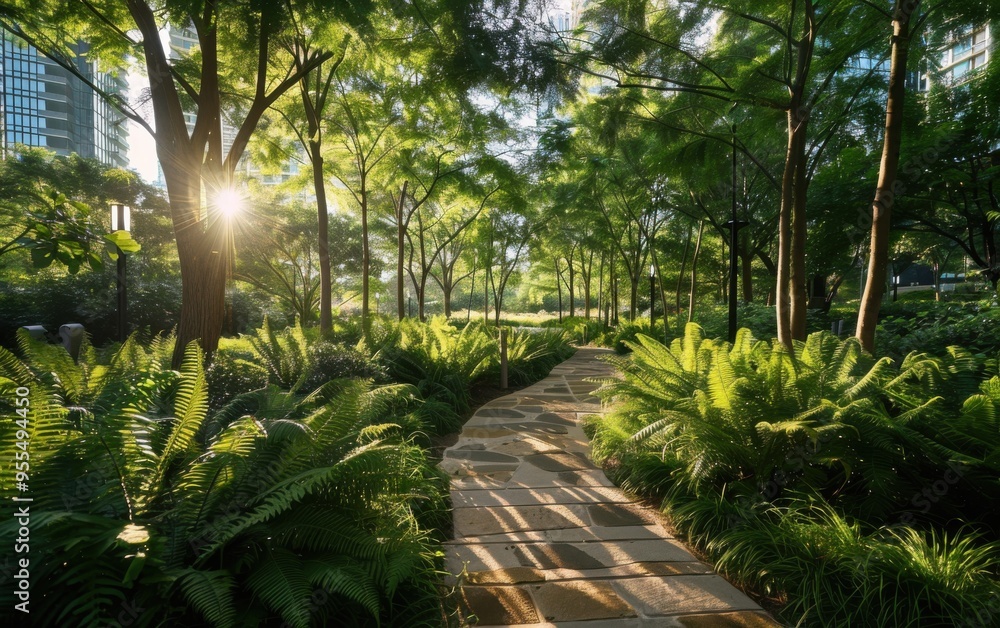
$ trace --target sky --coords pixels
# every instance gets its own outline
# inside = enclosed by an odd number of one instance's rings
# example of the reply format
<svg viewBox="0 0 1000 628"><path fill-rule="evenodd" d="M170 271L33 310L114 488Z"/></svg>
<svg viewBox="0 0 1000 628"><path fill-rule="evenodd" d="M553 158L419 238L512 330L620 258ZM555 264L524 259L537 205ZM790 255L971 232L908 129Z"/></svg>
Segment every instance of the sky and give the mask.
<svg viewBox="0 0 1000 628"><path fill-rule="evenodd" d="M128 155L130 167L138 172L143 179L149 182L155 182L158 177L158 164L155 153L155 146L152 138L147 131L135 123L129 121L129 150ZM130 77L130 81L134 81L136 77Z"/></svg>
<svg viewBox="0 0 1000 628"><path fill-rule="evenodd" d="M147 131L137 124L129 121L129 150L128 155L130 168L134 169L148 182L156 182L159 178L158 163L155 152L155 145L153 139ZM572 0L552 0L549 5L547 18L554 22L559 15L569 16L573 11L577 3ZM147 77L136 72L130 72L128 76L129 90L133 95L137 95L149 87ZM516 122L520 125L530 127L535 126L534 110L529 115ZM164 30L161 34L162 43L166 49L169 45L169 35ZM147 122L153 126L152 111L147 107L145 113Z"/></svg>

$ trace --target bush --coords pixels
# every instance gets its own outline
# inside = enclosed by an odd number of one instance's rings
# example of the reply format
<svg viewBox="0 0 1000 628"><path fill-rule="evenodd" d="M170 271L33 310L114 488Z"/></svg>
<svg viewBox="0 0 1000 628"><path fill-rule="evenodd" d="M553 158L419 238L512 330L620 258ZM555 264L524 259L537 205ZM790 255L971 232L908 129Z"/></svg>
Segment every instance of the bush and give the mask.
<svg viewBox="0 0 1000 628"><path fill-rule="evenodd" d="M863 355L856 339L842 341L825 332L814 333L791 352L775 342L755 341L747 329L740 330L735 344L707 339L698 325L689 325L684 336L667 347L640 333L629 358L611 357L624 378L609 380L596 394L617 404L613 413L587 422L595 459L611 467L616 480L632 491L661 497L681 531L720 560L720 566L766 595L788 595L789 620L850 626L877 617L908 626L929 618L932 623L951 612L976 614L976 604L997 593L995 547L967 531L956 536L956 520L992 536L1000 521L992 506L1000 497L1000 458L1000 377L982 381L983 361L962 348L952 347L939 359L913 352L897 364ZM854 539L855 550L837 554L847 541L836 539L841 532ZM964 559L977 566L969 577L955 569ZM868 555L863 570L850 561ZM885 589L885 582L899 583L899 589ZM904 593L919 601L911 607Z"/></svg>
<svg viewBox="0 0 1000 628"><path fill-rule="evenodd" d="M414 385L424 399L444 402L440 409L444 411L435 428L441 433L455 431L461 426L460 417L469 410L472 383L487 371L497 351L497 341L485 331L482 324L470 324L460 331L449 325L444 317L434 317L428 325L407 319L399 323L395 334L385 333L380 343L380 354L392 379Z"/></svg>
<svg viewBox="0 0 1000 628"><path fill-rule="evenodd" d="M993 356L1000 352L1000 337L995 333L1000 321L1000 310L988 301L966 302L925 302L895 302L884 307L876 334L876 353L898 358L912 351L921 351L933 354L942 354L948 346L955 345L965 347L975 354Z"/></svg>
<svg viewBox="0 0 1000 628"><path fill-rule="evenodd" d="M868 530L858 522L850 522L820 501L793 500L779 507L766 505L755 509L726 508L722 502L697 501L675 509L674 521L685 531L698 531L719 520L728 524L703 545L716 557L716 568L766 595L787 596L788 604L781 613L791 622L806 625L843 626L910 626L993 625L1000 587L994 578L998 565L997 543L982 544L972 535L952 536L932 532L924 533L905 526Z"/></svg>
<svg viewBox="0 0 1000 628"><path fill-rule="evenodd" d="M306 390L312 390L331 380L349 377L367 379L382 383L387 382L388 375L382 366L372 362L365 354L354 348L328 341L318 341L308 348L308 374L303 385Z"/></svg>
<svg viewBox="0 0 1000 628"><path fill-rule="evenodd" d="M400 625L431 624L441 616L434 561L441 547L430 531L445 519L446 482L405 432L414 419L385 412L413 404L410 387L373 388L364 381L336 380L303 397L273 387L241 395L212 417L208 413L208 393L200 350L192 342L179 371L168 370L158 357L162 351L146 349L130 338L108 363L99 363L88 345L77 365L61 348L30 341L23 333L19 341L24 360L0 348L0 411L11 415L17 390L27 388L30 414L33 515L32 618L41 625L94 625L117 615L123 604L144 609L139 625ZM15 458L15 422L0 422L0 454L7 461ZM0 521L0 535L17 537L16 519ZM9 613L15 603L12 587L4 587L0 600Z"/></svg>
<svg viewBox="0 0 1000 628"><path fill-rule="evenodd" d="M238 395L265 387L268 382L268 371L254 363L254 355L250 352L227 351L219 349L215 355L211 364L206 370L205 374L209 392L209 402L212 409L216 411Z"/></svg>

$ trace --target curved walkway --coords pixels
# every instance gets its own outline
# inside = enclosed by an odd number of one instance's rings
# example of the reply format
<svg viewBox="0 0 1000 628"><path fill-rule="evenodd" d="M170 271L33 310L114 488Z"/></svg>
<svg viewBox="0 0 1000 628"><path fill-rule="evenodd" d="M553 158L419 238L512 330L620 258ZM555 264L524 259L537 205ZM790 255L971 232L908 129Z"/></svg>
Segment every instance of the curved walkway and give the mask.
<svg viewBox="0 0 1000 628"><path fill-rule="evenodd" d="M589 442L578 422L583 415L602 412L599 400L589 394L598 386L583 379L613 375L613 368L596 358L607 351L587 347L553 369L549 376L532 386L485 404L465 425L457 443L446 451L441 466L452 476L451 493L454 510L454 539L447 544L447 570L457 577L467 609L478 618L479 626L647 627L674 626L777 626L759 606L699 561L659 523L658 513L634 503L610 482L589 458Z"/></svg>

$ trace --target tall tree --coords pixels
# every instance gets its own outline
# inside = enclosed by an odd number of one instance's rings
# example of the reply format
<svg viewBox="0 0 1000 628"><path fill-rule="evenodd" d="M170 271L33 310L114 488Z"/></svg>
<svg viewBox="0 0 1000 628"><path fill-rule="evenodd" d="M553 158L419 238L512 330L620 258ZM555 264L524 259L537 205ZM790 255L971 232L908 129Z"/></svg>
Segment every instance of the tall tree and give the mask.
<svg viewBox="0 0 1000 628"><path fill-rule="evenodd" d="M372 200L384 186L384 170L404 140L396 133L396 126L400 118L400 94L393 87L391 80L393 69L380 59L357 59L357 65L338 76L334 81L336 110L331 120L338 130L338 145L332 165L333 174L343 185L359 211L362 229L362 279L361 302L362 326L367 337L370 320L370 283L372 264L371 228Z"/></svg>
<svg viewBox="0 0 1000 628"><path fill-rule="evenodd" d="M292 127L305 151L311 165L317 212L317 239L318 245L320 332L327 335L332 329L332 287L329 239L329 212L326 188L326 173L324 167L324 140L330 92L337 71L345 57L350 39L350 34L332 33L316 26L324 26L323 22L306 28L298 27L289 52L294 60L296 69L300 71L299 92L303 122L299 127L292 118ZM301 72L316 48L331 50L339 49L339 53L333 58L318 64L310 72Z"/></svg>
<svg viewBox="0 0 1000 628"><path fill-rule="evenodd" d="M409 246L408 262L406 266L416 293L418 304L418 318L425 320L425 302L427 283L433 272L435 263L449 245L465 231L482 213L488 201L501 188L495 187L484 194L478 206L467 202L466 198L443 198L441 203L421 204L421 209L416 212L416 229L407 229L406 236Z"/></svg>
<svg viewBox="0 0 1000 628"><path fill-rule="evenodd" d="M886 118L882 153L877 185L872 206L872 221L867 279L860 305L856 335L865 351L874 351L874 336L886 280L891 219L895 195L893 187L897 180L903 125L904 100L906 91L907 67L911 36L911 22L917 14L921 0L895 0L891 15L892 28L889 85L886 106Z"/></svg>
<svg viewBox="0 0 1000 628"><path fill-rule="evenodd" d="M785 159L781 178L781 198L778 228L779 247L777 265L778 338L787 346L805 335L805 263L806 203L811 164L823 151L823 141L809 145L810 122L833 82L848 60L869 49L874 35L863 27L872 10L868 3L820 3L809 0L784 0L748 5L743 2L682 2L652 9L635 3L610 1L595 3L588 13L588 32L579 54L566 56L568 63L617 87L641 109L657 91L673 95L665 101L673 112L688 111L696 124L675 124L668 115L656 119L683 132L733 143L730 133L711 132L698 112L714 109L716 120L723 115L719 102L737 103L763 113L778 112L785 116ZM703 43L705 33L711 34L708 46Z"/></svg>
<svg viewBox="0 0 1000 628"><path fill-rule="evenodd" d="M236 167L259 120L281 95L295 87L302 75L333 55L329 52L316 52L307 56L298 68L275 42L288 33L293 17L307 7L320 10L324 18L362 21L368 3L296 1L276 3L250 3L222 0L152 2L139 0L59 0L43 4L20 0L2 4L0 16L4 27L72 73L80 77L71 46L81 39L90 43L92 54L111 66L120 65L129 57L140 59L149 78L148 98L154 114L150 123L136 107L81 76L100 95L152 135L166 184L182 276L182 304L174 362L180 364L187 342L198 339L207 352L215 351L225 316L225 288L231 256L231 227L216 199L233 186ZM191 53L175 59L164 47L160 36L167 23L191 29L199 45ZM224 151L222 124L224 119L238 127L228 152ZM190 128L186 117L194 116Z"/></svg>

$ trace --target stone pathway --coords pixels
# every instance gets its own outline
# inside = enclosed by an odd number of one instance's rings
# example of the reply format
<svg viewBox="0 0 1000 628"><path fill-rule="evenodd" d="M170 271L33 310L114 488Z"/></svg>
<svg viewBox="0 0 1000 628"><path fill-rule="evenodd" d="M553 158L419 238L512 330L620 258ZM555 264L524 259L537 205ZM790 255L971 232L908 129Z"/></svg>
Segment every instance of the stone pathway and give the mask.
<svg viewBox="0 0 1000 628"><path fill-rule="evenodd" d="M602 412L599 400L590 394L598 385L583 381L587 377L608 377L614 372L609 365L596 359L604 350L584 347L535 385L486 404L466 423L457 443L446 451L441 466L452 476L451 493L454 509L454 539L447 544L447 569L462 585L462 596L481 626L643 627L778 626L758 605L700 562L660 524L658 514L633 502L615 487L589 458L589 442L578 422L583 415Z"/></svg>

